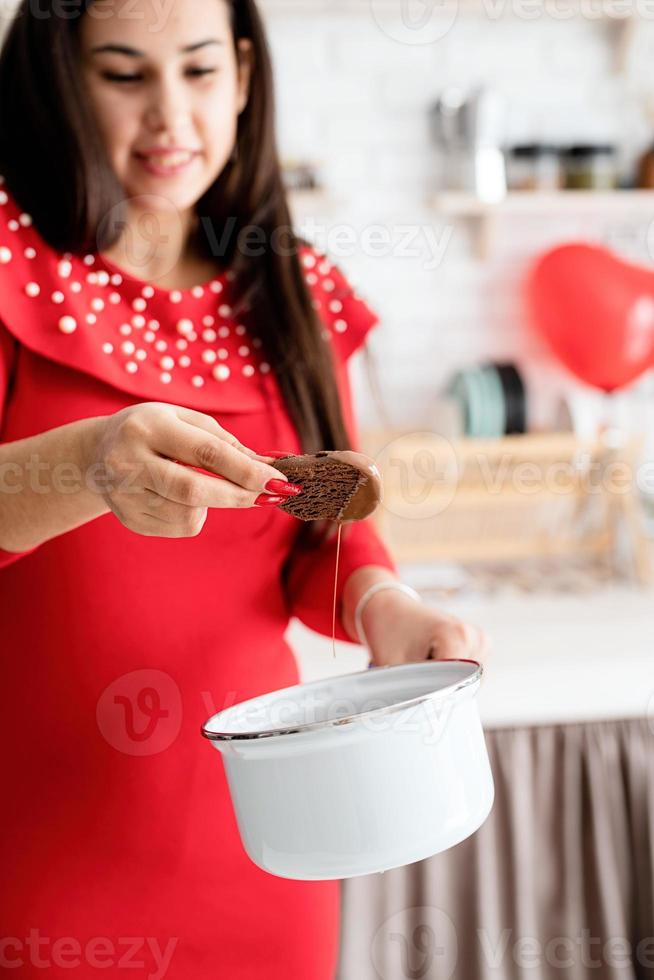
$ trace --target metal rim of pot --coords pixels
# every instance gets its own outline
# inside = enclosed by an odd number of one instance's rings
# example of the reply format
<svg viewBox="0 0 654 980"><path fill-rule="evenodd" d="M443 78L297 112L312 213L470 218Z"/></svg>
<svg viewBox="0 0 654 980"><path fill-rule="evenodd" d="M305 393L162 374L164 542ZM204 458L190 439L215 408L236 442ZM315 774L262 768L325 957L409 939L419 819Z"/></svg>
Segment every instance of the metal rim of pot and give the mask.
<svg viewBox="0 0 654 980"><path fill-rule="evenodd" d="M465 659L440 661L449 664L474 664L477 668L473 674L466 679L425 695L421 695L395 704L324 721L261 731L250 731L234 733L208 731L206 722L201 729L202 736L211 741L246 741L288 735L306 733L354 724L364 719L394 714L428 702L455 695L461 691L477 683L483 675L483 666L476 661ZM421 661L413 664L387 665L375 669L380 670L393 669L397 666L418 666ZM370 670L356 672L345 676L352 678L359 676L370 676ZM302 686L306 688L326 683L326 680L318 680Z"/></svg>

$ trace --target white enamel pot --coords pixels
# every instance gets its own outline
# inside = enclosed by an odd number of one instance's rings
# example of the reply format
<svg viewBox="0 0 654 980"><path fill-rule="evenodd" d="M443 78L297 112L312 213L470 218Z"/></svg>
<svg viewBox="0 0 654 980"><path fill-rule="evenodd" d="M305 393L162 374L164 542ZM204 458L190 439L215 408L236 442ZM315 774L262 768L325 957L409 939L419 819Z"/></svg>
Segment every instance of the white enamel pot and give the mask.
<svg viewBox="0 0 654 980"><path fill-rule="evenodd" d="M288 688L235 705L209 718L201 732L221 752L243 845L254 864L280 877L308 880L338 879L384 871L429 857L464 840L481 826L491 809L495 791L476 699L482 672L480 665L470 661L427 662L379 668Z"/></svg>

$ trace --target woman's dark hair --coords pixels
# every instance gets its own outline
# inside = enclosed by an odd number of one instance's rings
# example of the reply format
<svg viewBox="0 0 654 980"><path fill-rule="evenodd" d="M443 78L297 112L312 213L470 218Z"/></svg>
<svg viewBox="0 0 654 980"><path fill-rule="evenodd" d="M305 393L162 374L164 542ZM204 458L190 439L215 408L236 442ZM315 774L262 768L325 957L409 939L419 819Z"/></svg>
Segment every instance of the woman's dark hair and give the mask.
<svg viewBox="0 0 654 980"><path fill-rule="evenodd" d="M239 118L236 148L232 159L197 205L198 240L210 255L212 233L220 237L227 227L232 231L219 261L234 273L241 305L240 316L255 325L267 359L274 370L291 419L297 429L304 452L350 447L328 344L324 340L301 267L298 241L293 234L275 139L273 73L264 29L254 0L225 0L230 8L235 46L242 37L253 42L253 64L248 103ZM40 0L37 12L31 0L22 0L0 54L0 171L20 206L31 215L40 234L57 250L77 253L111 246L119 236L119 221L107 230L106 216L124 206L124 191L112 169L80 77L79 24L93 0L67 1L65 11L59 10L57 0ZM324 539L329 527L315 522L301 526L292 555ZM254 226L265 247L255 260L239 244L239 234ZM283 247L274 247L281 230L284 234Z"/></svg>

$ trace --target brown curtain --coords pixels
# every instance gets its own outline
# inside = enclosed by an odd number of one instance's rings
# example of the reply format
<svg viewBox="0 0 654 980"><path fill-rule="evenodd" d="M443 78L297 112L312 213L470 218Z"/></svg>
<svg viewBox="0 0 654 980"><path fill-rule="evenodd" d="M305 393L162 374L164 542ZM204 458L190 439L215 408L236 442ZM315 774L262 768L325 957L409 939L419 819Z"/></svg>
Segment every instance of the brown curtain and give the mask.
<svg viewBox="0 0 654 980"><path fill-rule="evenodd" d="M337 980L654 980L654 720L626 721L490 731L486 735L495 779L496 799L490 818L477 834L445 854L383 874L343 882L341 961Z"/></svg>

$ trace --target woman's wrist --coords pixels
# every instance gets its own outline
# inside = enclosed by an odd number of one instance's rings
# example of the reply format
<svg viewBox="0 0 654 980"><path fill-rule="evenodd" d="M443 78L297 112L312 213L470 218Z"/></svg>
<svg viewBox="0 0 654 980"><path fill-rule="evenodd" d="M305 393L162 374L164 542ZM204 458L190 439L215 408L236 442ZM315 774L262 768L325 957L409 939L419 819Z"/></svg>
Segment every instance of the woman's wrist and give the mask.
<svg viewBox="0 0 654 980"><path fill-rule="evenodd" d="M369 565L358 569L350 575L345 584L343 595L342 617L345 630L354 642L359 642L355 621L356 610L360 600L369 588L376 583L382 582L399 583L398 577L389 569L383 566ZM389 593L383 592L374 597L375 600Z"/></svg>
<svg viewBox="0 0 654 980"><path fill-rule="evenodd" d="M412 587L395 580L376 583L369 588L359 600L355 612L354 622L356 634L360 643L365 646L370 646L375 639L376 630L372 627L380 627L383 632L386 623L406 606L407 601L411 605L422 601L420 596ZM371 613L370 606L374 606Z"/></svg>
<svg viewBox="0 0 654 980"><path fill-rule="evenodd" d="M79 428L76 434L76 442L77 462L86 483L93 483L93 468L97 463L99 447L104 434L108 417L95 417L82 420L78 423Z"/></svg>

